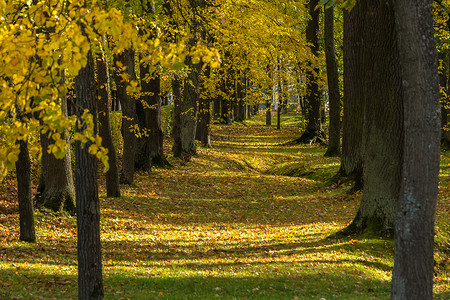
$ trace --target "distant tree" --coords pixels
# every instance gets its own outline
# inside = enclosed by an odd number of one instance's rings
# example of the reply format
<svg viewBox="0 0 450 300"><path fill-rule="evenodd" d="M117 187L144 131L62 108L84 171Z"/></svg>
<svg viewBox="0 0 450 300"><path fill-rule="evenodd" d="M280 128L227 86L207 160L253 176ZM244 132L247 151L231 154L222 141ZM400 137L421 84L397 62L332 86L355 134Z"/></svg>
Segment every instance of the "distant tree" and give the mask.
<svg viewBox="0 0 450 300"><path fill-rule="evenodd" d="M63 158L56 158L54 154L48 152L48 147L55 142L49 135L49 131L40 135L40 141L42 150L41 161L41 174L39 183L35 197L36 207L41 208L45 207L54 211L66 211L70 213L75 213L75 194L71 160L71 150L69 146ZM63 113L67 116L67 101L66 97L61 97L61 105ZM64 131L62 137L69 145L69 140Z"/></svg>
<svg viewBox="0 0 450 300"><path fill-rule="evenodd" d="M123 155L122 168L120 176L120 182L126 184L132 184L134 180L135 162L136 141L135 126L137 118L136 115L136 101L127 92L127 86L129 86L131 80L136 80L135 65L135 51L130 48L114 56L115 67L124 67L124 71L128 78L126 79L121 76L121 71L115 73L115 79L117 90L117 96L121 104L123 117L122 122L123 148Z"/></svg>
<svg viewBox="0 0 450 300"><path fill-rule="evenodd" d="M148 156L148 163L154 166L165 167L170 165L165 156L163 146L163 133L162 129L161 106L162 105L161 98L160 75L156 72L152 74L149 73L149 66L142 63L140 67L141 81L141 91L143 95L140 100L146 102L145 115L145 128L149 130L145 137L148 151L145 155Z"/></svg>
<svg viewBox="0 0 450 300"><path fill-rule="evenodd" d="M400 299L433 299L434 235L434 225L439 179L440 135L440 121L439 84L437 68L437 55L434 35L432 6L431 1L416 0L412 1L400 0L395 0L396 26L400 57L402 81L404 118L403 163L401 187L395 227L395 257L392 281L391 298L395 300Z"/></svg>
<svg viewBox="0 0 450 300"><path fill-rule="evenodd" d="M102 146L108 149L109 169L106 173L106 183L107 197L120 197L119 173L117 163L116 152L112 137L110 115L110 101L111 97L110 86L109 65L105 55L101 52L96 59L97 75L97 89L99 93L98 98L98 110L99 130L99 134L102 139ZM105 40L103 44L107 44Z"/></svg>

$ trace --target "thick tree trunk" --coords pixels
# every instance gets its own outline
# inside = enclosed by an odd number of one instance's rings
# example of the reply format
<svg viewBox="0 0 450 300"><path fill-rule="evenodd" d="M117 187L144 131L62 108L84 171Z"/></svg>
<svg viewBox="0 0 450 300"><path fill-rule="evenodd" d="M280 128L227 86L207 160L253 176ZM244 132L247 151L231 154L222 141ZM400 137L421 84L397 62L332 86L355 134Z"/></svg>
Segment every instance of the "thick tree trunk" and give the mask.
<svg viewBox="0 0 450 300"><path fill-rule="evenodd" d="M395 260L392 281L391 298L395 300L418 299L433 299L433 273L434 259L433 255L434 239L434 222L439 180L440 132L440 112L436 46L434 36L432 5L431 1L418 1L395 0L395 6L398 43L400 52L404 101L404 136L402 181L397 214L395 234Z"/></svg>
<svg viewBox="0 0 450 300"><path fill-rule="evenodd" d="M329 100L329 117L330 121L329 130L329 141L328 148L324 156L340 156L340 113L341 111L339 85L339 77L335 51L334 34L334 8L331 7L325 10L324 15L324 31L325 49L327 72L327 76Z"/></svg>
<svg viewBox="0 0 450 300"><path fill-rule="evenodd" d="M365 113L363 133L363 149L364 169L363 176L364 184L362 201L357 215L353 222L348 228L357 231L362 231L366 230L374 234L383 235L389 235L393 232L396 213L396 207L401 180L402 146L401 141L403 137L402 95L399 56L395 31L395 23L393 1L367 1L366 16L364 64L366 73L364 79Z"/></svg>
<svg viewBox="0 0 450 300"><path fill-rule="evenodd" d="M362 141L364 118L364 78L365 74L363 61L364 61L365 44L364 35L366 23L366 1L358 1L350 12L344 11L344 40L343 44L344 50L343 62L344 66L344 74L343 121L342 152L341 158L340 175L345 176L353 176L355 180L354 190L361 190L363 186L363 175Z"/></svg>
<svg viewBox="0 0 450 300"><path fill-rule="evenodd" d="M294 141L296 143L309 143L313 141L323 142L323 137L320 111L321 107L321 99L319 94L318 77L319 71L318 67L313 67L311 63L311 69L306 70L307 82L307 105L308 109L307 114L307 120L306 129L300 138ZM320 0L310 0L309 5L309 12L311 19L307 20L306 37L307 42L311 44L311 53L314 58L318 57L319 49L318 35L319 29L319 19L320 9L316 9L316 8Z"/></svg>
<svg viewBox="0 0 450 300"><path fill-rule="evenodd" d="M167 160L164 154L163 141L163 137L161 111L160 81L160 76L156 74L149 81L148 83L142 83L143 91L147 95L150 108L148 111L148 118L149 138L149 150L150 160L152 165L160 167L166 167L171 165ZM142 74L148 74L148 69L140 73Z"/></svg>
<svg viewBox="0 0 450 300"><path fill-rule="evenodd" d="M188 157L196 154L196 149L195 138L198 114L198 106L200 95L200 78L201 66L192 64L190 56L185 63L192 68L184 82L184 86L181 105L181 154L184 158L185 154Z"/></svg>
<svg viewBox="0 0 450 300"><path fill-rule="evenodd" d="M36 207L40 208L43 207L56 211L60 211L64 210L72 214L75 214L75 194L72 170L70 141L66 134L65 130L60 138L64 138L68 146L65 155L62 159L57 159L52 153L48 153L48 146L55 141L47 135L50 133L40 134L40 140L42 152L41 159L41 175L35 198ZM60 98L61 104L61 108L64 115L68 117L68 95ZM65 86L65 72L62 73L60 84Z"/></svg>
<svg viewBox="0 0 450 300"><path fill-rule="evenodd" d="M39 208L45 207L54 211L66 211L70 213L75 213L75 195L73 177L72 171L70 146L68 146L65 156L61 159L57 159L53 154L47 151L49 145L55 141L53 139L48 137L48 133L40 135L40 141L42 150L41 163L41 175L39 184L35 198L36 207ZM70 142L68 138L63 135L68 145Z"/></svg>
<svg viewBox="0 0 450 300"><path fill-rule="evenodd" d="M100 235L100 206L98 194L97 177L97 160L96 156L89 153L89 142L83 147L80 141L76 141L76 201L77 223L78 241L77 245L78 251L78 299L103 299L104 295L102 272L102 265ZM90 51L87 58L87 65L81 69L79 73L75 78L75 90L78 108L77 113L78 123L84 122L81 118L84 109L88 109L90 113L96 115L95 106L96 101L95 86L94 61ZM85 128L77 128L79 132Z"/></svg>
<svg viewBox="0 0 450 300"><path fill-rule="evenodd" d="M135 100L131 96L127 94L126 88L129 84L129 81L125 81L117 72L115 75L115 79L117 90L117 96L121 104L123 116L122 123L123 145L123 155L122 168L120 176L120 182L126 184L132 184L134 179L134 165L136 146L136 136L134 131L134 127L137 119L136 114L136 105ZM135 67L135 60L134 62L135 53L133 49L128 49L114 57L117 67L117 62L120 62L125 68L130 80L136 80Z"/></svg>
<svg viewBox="0 0 450 300"><path fill-rule="evenodd" d="M110 106L109 102L110 96L110 88L108 64L106 58L101 54L96 58L97 72L97 89L99 93L98 106L99 134L102 139L102 146L108 149L109 169L106 173L106 183L107 197L120 197L119 173L117 163L116 152L112 138L110 116Z"/></svg>
<svg viewBox="0 0 450 300"><path fill-rule="evenodd" d="M18 160L16 163L16 172L18 191L19 215L20 234L19 239L22 241L35 243L36 239L34 220L34 214L32 194L31 169L31 163L28 148L27 141L20 140L22 141L18 141L20 149Z"/></svg>

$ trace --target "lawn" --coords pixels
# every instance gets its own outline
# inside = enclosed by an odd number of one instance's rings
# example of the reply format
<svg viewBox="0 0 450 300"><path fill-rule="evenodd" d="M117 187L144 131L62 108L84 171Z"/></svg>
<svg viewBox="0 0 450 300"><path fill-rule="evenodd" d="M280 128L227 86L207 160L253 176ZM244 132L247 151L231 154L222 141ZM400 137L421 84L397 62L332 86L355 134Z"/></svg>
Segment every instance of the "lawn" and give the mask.
<svg viewBox="0 0 450 300"><path fill-rule="evenodd" d="M212 149L198 148L198 154L187 163L172 157L169 151L171 140L167 140L168 159L175 166L170 169L153 169L150 174L137 174L134 186L122 186L122 198L105 198L104 177L100 178L102 252L104 265L105 299L388 299L390 294L390 279L393 263L393 240L362 235L337 239L328 237L351 222L358 208L361 193L348 194L352 182L331 180L339 168L339 158L324 158L325 148L312 145L298 146L281 146L286 142L300 135L297 126L282 126L281 130L261 125L263 117L259 117L241 124L225 126L213 125ZM18 218L14 177L12 173L0 188L0 299L76 299L77 289L76 219L66 214L36 212L37 243L29 244L18 241ZM449 259L450 251L450 152L442 152L440 188L437 214L436 239L435 298L450 299ZM295 124L295 115L283 119L284 124Z"/></svg>

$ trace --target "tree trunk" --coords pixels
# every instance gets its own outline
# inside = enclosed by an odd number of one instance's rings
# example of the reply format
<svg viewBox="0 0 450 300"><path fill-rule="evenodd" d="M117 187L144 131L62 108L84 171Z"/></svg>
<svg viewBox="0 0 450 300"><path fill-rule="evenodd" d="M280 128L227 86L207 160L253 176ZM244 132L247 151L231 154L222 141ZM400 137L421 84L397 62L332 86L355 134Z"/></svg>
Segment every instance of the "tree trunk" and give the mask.
<svg viewBox="0 0 450 300"><path fill-rule="evenodd" d="M329 117L330 121L329 130L329 141L328 148L324 156L340 156L340 113L341 107L340 102L339 81L339 77L335 51L334 34L334 8L331 7L325 10L324 15L324 31L325 49L327 72L327 76L329 100Z"/></svg>
<svg viewBox="0 0 450 300"><path fill-rule="evenodd" d="M108 149L109 169L106 173L106 183L107 197L120 197L119 173L117 164L116 151L113 142L111 130L110 113L110 107L109 100L111 95L110 90L108 63L104 55L100 54L96 61L97 69L97 90L99 91L98 108L99 130L99 134L102 139L102 146Z"/></svg>
<svg viewBox="0 0 450 300"><path fill-rule="evenodd" d="M219 121L221 116L221 96L217 96L214 98L213 107L213 120L216 122L221 121Z"/></svg>
<svg viewBox="0 0 450 300"><path fill-rule="evenodd" d="M117 96L121 104L123 116L122 123L123 145L123 155L122 168L120 176L120 182L126 184L132 184L134 179L134 165L136 146L136 136L134 131L134 127L137 119L136 114L136 105L135 101L131 96L127 94L126 87L128 86L131 80L136 80L134 59L135 53L133 49L128 49L121 53L114 56L115 63L120 62L126 69L125 71L128 75L130 81L123 80L120 74L115 73L115 79L117 90Z"/></svg>
<svg viewBox="0 0 450 300"><path fill-rule="evenodd" d="M433 299L433 275L434 259L433 255L434 239L434 222L439 180L440 134L440 121L439 84L437 68L437 56L434 36L432 3L428 1L415 1L395 0L397 33L402 74L404 114L404 136L402 181L397 214L395 234L395 260L392 280L391 299Z"/></svg>
<svg viewBox="0 0 450 300"><path fill-rule="evenodd" d="M175 157L181 157L182 153L181 132L181 116L182 112L181 107L182 98L181 89L181 81L177 75L173 75L172 81L172 85L174 104L174 109L173 132L173 137L174 141L172 150Z"/></svg>
<svg viewBox="0 0 450 300"><path fill-rule="evenodd" d="M350 12L344 11L344 39L343 43L344 51L343 61L344 67L344 78L343 117L343 126L342 147L341 164L339 173L343 176L353 176L355 179L355 185L353 190L361 190L363 186L363 175L362 141L364 118L364 78L365 74L364 67L364 53L366 47L364 37L366 22L366 1L358 1Z"/></svg>
<svg viewBox="0 0 450 300"><path fill-rule="evenodd" d="M279 82L278 85L278 95L277 112L277 129L280 130L281 128L281 115L283 99L284 95L283 94L283 88L281 84L281 82Z"/></svg>
<svg viewBox="0 0 450 300"><path fill-rule="evenodd" d="M146 127L149 129L147 141L148 140L149 159L151 164L155 166L162 167L170 166L170 164L167 160L164 154L163 141L162 121L161 114L161 104L160 77L158 74L154 74L148 81L141 79L142 92L144 95L144 102L148 104L148 108L146 110ZM144 78L149 72L149 67L141 64L141 78Z"/></svg>
<svg viewBox="0 0 450 300"><path fill-rule="evenodd" d="M86 143L83 147L80 141L76 141L76 203L77 221L78 241L77 245L78 251L78 299L103 299L104 295L102 272L101 246L100 239L100 206L98 194L97 177L97 160L96 156L89 153L89 148L90 142ZM75 90L78 108L77 111L78 125L82 123L81 116L86 108L91 113L96 115L95 102L96 104L94 64L92 54L89 50L87 58L87 65L81 69L79 73L75 78ZM85 129L76 127L77 132Z"/></svg>
<svg viewBox="0 0 450 300"><path fill-rule="evenodd" d="M197 124L196 139L200 141L202 146L207 148L211 147L211 143L210 139L211 133L211 129L210 118L211 120L210 111L210 100L201 96L199 103L198 123Z"/></svg>
<svg viewBox="0 0 450 300"><path fill-rule="evenodd" d="M367 1L366 16L364 64L365 68L364 86L365 106L364 112L363 145L364 170L363 175L364 184L362 201L357 215L348 228L357 231L362 231L366 230L376 235L389 235L393 233L396 211L396 207L401 179L402 145L401 141L403 136L402 94L399 56L395 31L395 23L393 3L389 1Z"/></svg>
<svg viewBox="0 0 450 300"><path fill-rule="evenodd" d="M18 191L19 214L20 234L19 239L22 241L34 243L36 240L34 220L34 213L32 195L31 168L31 163L28 148L27 141L20 140L19 142L20 151L16 165L16 172Z"/></svg>
<svg viewBox="0 0 450 300"><path fill-rule="evenodd" d="M181 105L181 149L183 158L186 154L189 157L196 154L196 149L195 138L198 114L198 106L200 95L200 82L201 64L192 64L191 58L189 56L185 64L191 67L191 69L184 81L184 87Z"/></svg>
<svg viewBox="0 0 450 300"><path fill-rule="evenodd" d="M272 108L271 110L272 101L266 101L266 126L271 126L272 124Z"/></svg>
<svg viewBox="0 0 450 300"><path fill-rule="evenodd" d="M75 214L75 194L72 170L71 154L70 141L65 132L64 132L61 138L64 138L68 146L65 155L62 159L58 159L51 153L47 151L49 145L55 141L47 135L50 133L40 134L40 141L42 150L41 161L41 173L40 180L35 197L36 208L44 207L56 211L66 211L72 214ZM61 106L63 114L68 116L67 97L61 97Z"/></svg>
<svg viewBox="0 0 450 300"><path fill-rule="evenodd" d="M316 63L311 63L311 69L306 70L307 82L307 102L308 108L306 129L300 138L294 141L298 143L309 143L314 140L321 141L322 133L321 115L320 114L321 104L319 92L318 79L319 70L318 67L312 67ZM316 8L320 0L310 0L309 5L309 12L311 19L307 20L306 37L307 42L311 44L311 53L314 58L318 58L319 46L318 38L319 26L319 19L320 9L316 9Z"/></svg>

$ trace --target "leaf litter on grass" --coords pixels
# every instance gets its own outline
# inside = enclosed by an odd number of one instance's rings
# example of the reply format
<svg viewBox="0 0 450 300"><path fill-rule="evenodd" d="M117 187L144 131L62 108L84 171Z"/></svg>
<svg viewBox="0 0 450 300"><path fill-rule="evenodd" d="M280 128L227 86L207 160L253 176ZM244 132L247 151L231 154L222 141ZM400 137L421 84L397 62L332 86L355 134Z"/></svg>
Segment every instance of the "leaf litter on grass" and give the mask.
<svg viewBox="0 0 450 300"><path fill-rule="evenodd" d="M113 299L377 299L389 298L390 280L393 261L393 241L386 239L367 238L363 236L338 239L326 238L348 224L357 211L361 194L348 195L349 183L330 184L329 177L340 168L338 158L323 158L324 148L313 146L279 146L299 135L299 128L283 126L281 131L255 123L245 125L222 126L214 125L212 139L213 149L198 148L198 153L189 163L184 164L168 155L174 169L153 169L151 174L137 174L134 186L122 186L122 198L106 198L104 185L100 186L102 214L101 227L106 298ZM21 297L31 299L46 298L49 294L58 299L76 298L76 227L75 218L65 215L36 212L38 242L34 246L18 242L18 221L16 200L3 193L0 199L0 298ZM449 188L447 182L441 180L437 220L438 240L437 262L449 260L445 248L448 243ZM447 297L449 288L448 269L440 267L435 279L435 290L438 299ZM310 171L287 176L268 171L287 165L291 168L297 164ZM8 188L14 190L14 181Z"/></svg>

